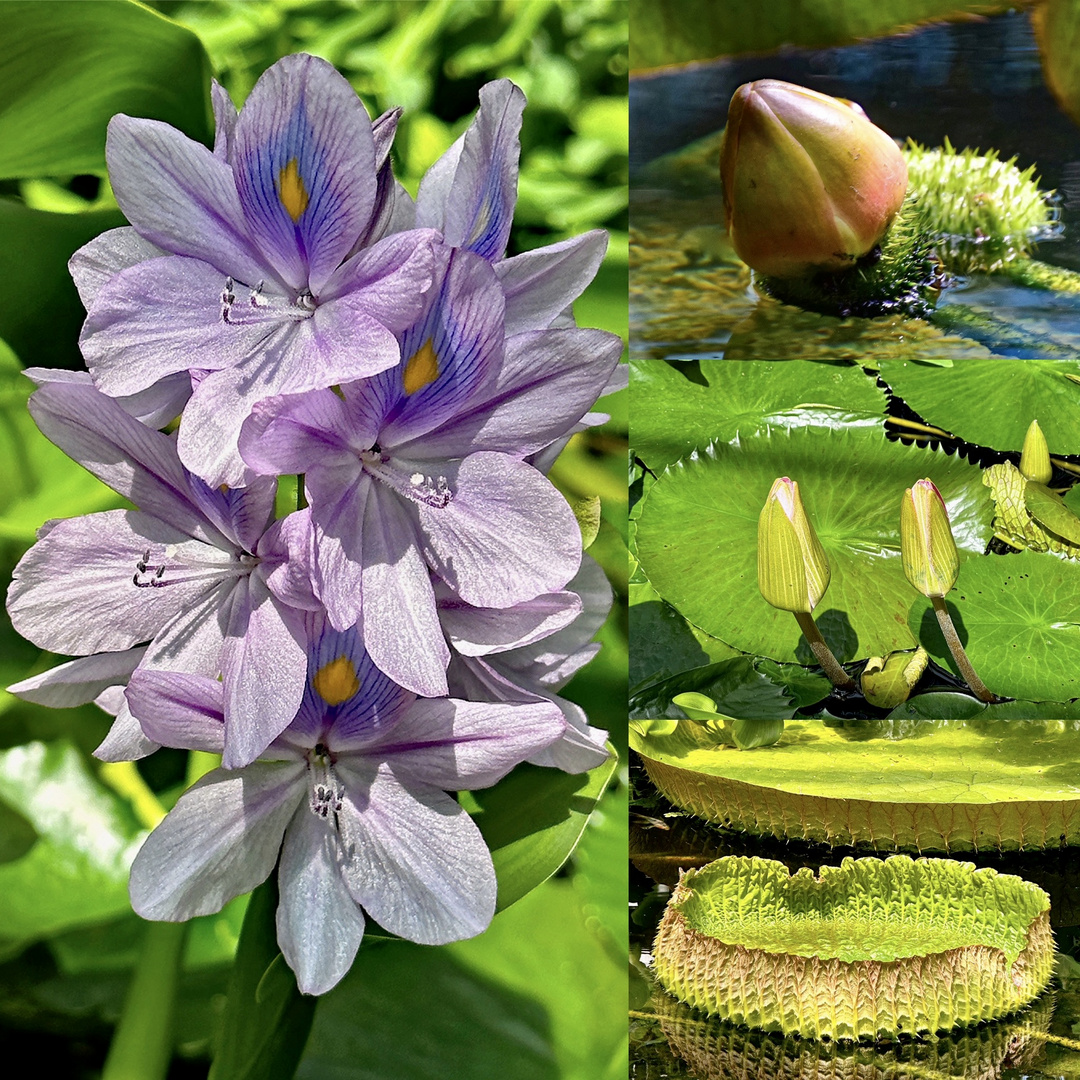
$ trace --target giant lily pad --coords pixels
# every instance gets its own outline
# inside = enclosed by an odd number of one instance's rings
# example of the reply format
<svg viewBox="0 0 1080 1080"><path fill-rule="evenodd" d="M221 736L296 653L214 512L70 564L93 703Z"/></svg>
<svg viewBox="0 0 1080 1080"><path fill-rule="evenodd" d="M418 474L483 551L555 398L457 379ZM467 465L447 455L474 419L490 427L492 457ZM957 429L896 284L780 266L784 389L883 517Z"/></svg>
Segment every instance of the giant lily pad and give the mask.
<svg viewBox="0 0 1080 1080"><path fill-rule="evenodd" d="M939 426L970 442L1002 451L1020 451L1030 422L1036 418L1047 439L1051 454L1080 454L1080 360L993 358L956 358L951 367L942 368L905 360L884 360L881 366L881 375L891 388L930 423Z"/></svg>
<svg viewBox="0 0 1080 1080"><path fill-rule="evenodd" d="M961 571L958 587L948 594L947 602L974 669L991 690L998 695L1034 701L1067 701L1080 695L1080 563L1047 554L1024 552L1014 555L968 561ZM943 665L954 666L928 601L918 595L910 611L910 626L933 657Z"/></svg>
<svg viewBox="0 0 1080 1080"><path fill-rule="evenodd" d="M978 718L942 721L898 720L845 722L787 721L783 737L774 746L743 752L719 749L694 723L682 723L669 735L631 733L631 746L642 755L649 776L668 799L697 816L753 834L796 838L878 850L959 851L1055 847L1080 843L1080 720L1001 720Z"/></svg>
<svg viewBox="0 0 1080 1080"><path fill-rule="evenodd" d="M857 367L794 360L788 361L734 362L703 359L684 363L631 362L631 404L634 411L634 452L655 472L713 441L726 441L762 426L765 417L784 412L793 425L879 421L886 409L885 394Z"/></svg>
<svg viewBox="0 0 1080 1080"><path fill-rule="evenodd" d="M659 594L695 626L742 651L790 661L814 662L791 613L773 609L761 598L757 584L757 520L774 478L787 475L799 483L802 499L828 557L833 581L814 614L822 633L840 660L916 647L916 637L907 622L914 591L902 573L899 544L899 509L904 490L922 477L931 477L946 501L961 558L982 553L990 537L991 503L978 468L956 458L889 442L880 431L856 427L840 430L805 428L771 430L724 445L715 445L670 467L650 489L642 507L636 535L640 565Z"/></svg>
<svg viewBox="0 0 1080 1080"><path fill-rule="evenodd" d="M964 862L894 856L884 860L845 858L840 866L823 866L816 879L807 867L790 876L784 863L734 855L685 874L673 894L654 943L655 970L662 984L679 999L739 1024L815 1038L858 1040L937 1032L1005 1016L1037 997L1051 979L1054 956L1047 894L1024 879Z"/></svg>

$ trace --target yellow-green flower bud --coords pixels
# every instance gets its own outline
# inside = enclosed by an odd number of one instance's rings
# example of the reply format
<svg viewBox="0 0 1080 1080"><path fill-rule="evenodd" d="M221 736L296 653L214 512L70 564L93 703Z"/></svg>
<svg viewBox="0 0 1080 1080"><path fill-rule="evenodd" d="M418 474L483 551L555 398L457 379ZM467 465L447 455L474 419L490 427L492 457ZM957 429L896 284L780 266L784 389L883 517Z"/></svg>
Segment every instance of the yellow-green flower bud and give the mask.
<svg viewBox="0 0 1080 1080"><path fill-rule="evenodd" d="M1052 475L1052 470L1047 441L1038 424L1037 420L1033 420L1025 436L1019 468L1024 477L1039 484L1047 485Z"/></svg>
<svg viewBox="0 0 1080 1080"><path fill-rule="evenodd" d="M920 646L915 652L894 652L885 657L871 657L863 670L860 681L860 687L864 696L869 703L880 708L894 708L905 702L927 667L929 657L927 651Z"/></svg>
<svg viewBox="0 0 1080 1080"><path fill-rule="evenodd" d="M901 548L903 568L908 579L917 590L928 598L942 597L954 586L958 573L959 560L944 501L935 485L928 479L922 479L905 492L901 506Z"/></svg>
<svg viewBox="0 0 1080 1080"><path fill-rule="evenodd" d="M811 613L828 588L831 572L824 550L804 510L796 482L784 476L774 482L759 519L758 532L758 581L761 594L768 603L777 608L797 613Z"/></svg>

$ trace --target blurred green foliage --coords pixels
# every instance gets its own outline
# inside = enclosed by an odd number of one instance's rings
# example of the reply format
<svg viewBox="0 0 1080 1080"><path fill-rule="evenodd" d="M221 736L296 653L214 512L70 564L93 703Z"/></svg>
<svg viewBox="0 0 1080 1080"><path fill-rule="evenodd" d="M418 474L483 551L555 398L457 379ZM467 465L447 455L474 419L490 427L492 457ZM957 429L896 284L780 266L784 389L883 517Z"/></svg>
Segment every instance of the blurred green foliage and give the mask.
<svg viewBox="0 0 1080 1080"><path fill-rule="evenodd" d="M454 0L430 3L387 0L160 0L152 5L196 33L203 42L218 78L238 104L243 101L262 71L284 54L302 51L327 59L351 81L373 116L398 105L405 109L393 144L398 177L413 195L425 169L463 132L476 108L478 88L491 79L506 77L518 84L529 98L522 133L522 166L511 253L600 226L626 234L628 161L627 60L628 17L626 0Z"/></svg>

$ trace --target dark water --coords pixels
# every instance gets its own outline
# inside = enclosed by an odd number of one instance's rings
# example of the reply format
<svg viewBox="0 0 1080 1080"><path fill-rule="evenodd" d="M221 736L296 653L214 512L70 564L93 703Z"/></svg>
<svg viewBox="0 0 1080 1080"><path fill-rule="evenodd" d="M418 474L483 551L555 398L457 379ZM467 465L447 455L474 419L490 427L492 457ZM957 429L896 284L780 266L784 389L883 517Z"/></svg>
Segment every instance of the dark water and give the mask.
<svg viewBox="0 0 1080 1080"><path fill-rule="evenodd" d="M1034 164L1043 188L1058 192L1063 236L1037 244L1035 257L1053 265L1080 271L1080 130L1061 110L1044 84L1037 46L1026 13L1015 12L984 20L930 26L907 34L847 47L815 51L786 49L772 55L721 60L631 80L631 226L637 234L679 250L689 246L724 245L718 182L711 195L666 190L649 170L650 163L722 128L730 95L742 83L759 78L779 78L859 102L875 123L898 139L912 138L927 146L939 146L947 136L956 147L996 148L1004 159L1015 156L1021 168ZM631 316L633 356L723 355L733 332L756 334L756 342L737 341L731 356L801 356L798 339L822 331L814 322L763 324L758 313L748 330L745 321L757 300L746 287L708 297L695 297L692 290L711 288L725 273L676 275L672 289L672 266L639 262ZM977 277L962 289L946 290L940 305L964 304L981 314L1029 329L1035 344L1022 346L990 334L978 340L999 355L1060 355L1060 348L1080 352L1080 297L1010 287L999 280ZM880 323L859 331L873 338L897 332ZM702 300L700 317L679 319L698 299ZM1059 352L1046 352L1039 339L1052 336Z"/></svg>

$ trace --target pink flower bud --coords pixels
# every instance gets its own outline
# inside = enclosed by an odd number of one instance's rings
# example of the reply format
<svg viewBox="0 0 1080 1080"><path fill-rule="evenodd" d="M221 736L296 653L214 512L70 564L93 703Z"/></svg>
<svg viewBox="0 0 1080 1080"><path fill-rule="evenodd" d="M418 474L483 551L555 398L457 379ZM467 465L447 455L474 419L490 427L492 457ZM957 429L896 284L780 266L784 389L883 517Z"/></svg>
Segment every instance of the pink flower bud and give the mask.
<svg viewBox="0 0 1080 1080"><path fill-rule="evenodd" d="M732 97L720 158L727 228L736 253L752 268L765 275L780 278L798 277L816 270L835 271L845 270L873 249L881 239L902 204L907 186L907 165L900 150L887 133L872 124L858 105L775 79L741 85Z"/></svg>

